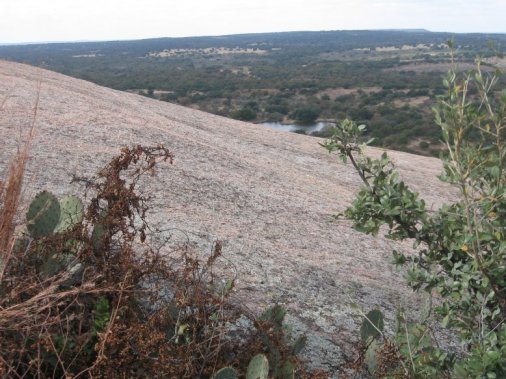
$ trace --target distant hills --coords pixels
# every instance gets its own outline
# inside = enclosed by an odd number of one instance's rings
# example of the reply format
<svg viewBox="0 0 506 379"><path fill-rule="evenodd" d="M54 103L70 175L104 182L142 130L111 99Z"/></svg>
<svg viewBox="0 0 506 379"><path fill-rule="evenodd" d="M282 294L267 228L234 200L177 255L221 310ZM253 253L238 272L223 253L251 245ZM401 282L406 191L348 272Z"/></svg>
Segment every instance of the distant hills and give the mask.
<svg viewBox="0 0 506 379"><path fill-rule="evenodd" d="M424 29L384 30L304 31L176 38L158 38L141 40L59 43L0 46L0 58L38 66L115 89L131 92L229 117L257 123L265 122L306 123L337 120L348 117L366 125L377 146L428 155L438 155L440 148L439 128L433 123L432 100L445 92L441 78L450 66L450 54L446 42L454 37L457 48L457 61L462 69L472 68L477 54L485 58L484 64L490 69L495 64L505 68L506 61L490 59L496 54L490 47L490 43L497 47L506 46L506 34L462 34L431 32ZM299 133L309 133L302 124Z"/></svg>
<svg viewBox="0 0 506 379"><path fill-rule="evenodd" d="M27 59L36 60L42 53L80 53L92 50L108 51L112 53L120 49L127 54L138 54L142 51L146 53L154 49L165 48L200 48L222 46L226 47L243 46L253 43L264 44L274 47L303 46L314 44L341 49L370 47L378 44L387 42L391 44L434 43L444 42L456 33L431 32L424 29L383 29L379 30L352 30L330 31L304 31L242 34L217 36L183 37L174 38L168 37L137 40L111 41L100 41L44 43L33 42L28 45L11 45L0 47L0 57L14 59ZM488 38L489 34L459 34L459 40L466 44L479 44Z"/></svg>
<svg viewBox="0 0 506 379"><path fill-rule="evenodd" d="M430 33L430 31L426 29L419 29L413 28L415 29L373 29L371 30L380 31L387 31L400 32L419 33Z"/></svg>

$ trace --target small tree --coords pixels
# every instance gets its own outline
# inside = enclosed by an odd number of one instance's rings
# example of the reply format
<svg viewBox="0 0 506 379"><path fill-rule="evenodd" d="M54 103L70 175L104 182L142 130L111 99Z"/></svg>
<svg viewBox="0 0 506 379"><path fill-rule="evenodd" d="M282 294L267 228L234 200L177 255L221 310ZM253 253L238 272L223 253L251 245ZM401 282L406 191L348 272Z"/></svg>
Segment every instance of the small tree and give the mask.
<svg viewBox="0 0 506 379"><path fill-rule="evenodd" d="M311 124L315 122L319 115L319 110L313 107L304 107L298 109L293 112L292 117L299 123L303 125L307 125Z"/></svg>
<svg viewBox="0 0 506 379"><path fill-rule="evenodd" d="M255 111L249 108L241 108L241 109L233 111L230 115L232 118L244 121L250 121L255 119L257 115Z"/></svg>
<svg viewBox="0 0 506 379"><path fill-rule="evenodd" d="M435 110L435 119L442 131L442 137L448 151L443 156L443 172L440 179L458 188L460 196L457 202L443 205L436 213L427 209L424 201L402 181L385 152L379 160L364 156L359 142L365 128L347 120L341 123L331 138L322 145L330 152L336 152L344 162L350 160L365 185L345 213L359 231L375 235L383 224L387 226L387 237L397 240L412 240L419 254L407 255L393 251L395 263L407 266L407 282L415 290L439 293L441 301L435 310L444 327L452 328L465 347L465 354L457 357L437 346L436 340L418 351L411 349L404 351L405 364L403 368L411 377L441 377L444 372L452 377L506 377L506 167L506 150L504 140L506 136L506 91L495 91L499 73L483 74L479 60L474 71L461 75L453 67L444 80L447 92ZM477 95L470 95L471 88Z"/></svg>

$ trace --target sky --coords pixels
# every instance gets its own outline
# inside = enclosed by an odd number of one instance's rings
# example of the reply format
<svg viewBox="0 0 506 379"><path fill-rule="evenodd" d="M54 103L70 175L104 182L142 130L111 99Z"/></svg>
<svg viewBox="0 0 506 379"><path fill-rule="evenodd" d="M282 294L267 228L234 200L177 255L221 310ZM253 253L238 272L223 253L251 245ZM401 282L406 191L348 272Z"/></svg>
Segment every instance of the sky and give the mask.
<svg viewBox="0 0 506 379"><path fill-rule="evenodd" d="M0 0L0 43L9 43L138 39L156 37L172 37L311 30L346 30L420 28L436 31L456 32L506 33L506 0L254 0L58 0Z"/></svg>

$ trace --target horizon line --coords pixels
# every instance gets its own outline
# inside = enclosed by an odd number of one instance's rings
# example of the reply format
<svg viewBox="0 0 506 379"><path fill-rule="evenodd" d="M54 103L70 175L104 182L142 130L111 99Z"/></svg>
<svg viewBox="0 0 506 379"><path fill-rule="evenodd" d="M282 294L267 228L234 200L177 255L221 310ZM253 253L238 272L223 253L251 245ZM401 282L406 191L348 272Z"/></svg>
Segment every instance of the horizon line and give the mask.
<svg viewBox="0 0 506 379"><path fill-rule="evenodd" d="M481 34L485 35L496 34L506 34L506 33L496 32L462 32L440 31L435 31L423 28L372 28L368 29L343 29L321 30L294 30L286 31L264 32L250 32L244 33L222 34L196 35L179 36L175 37L167 36L157 36L135 38L101 39L64 40L53 40L31 41L5 42L0 42L0 46L11 46L34 45L40 44L45 45L49 44L82 43L119 42L138 41L156 39L173 39L196 38L229 37L233 36L250 35L293 33L308 33L331 32L356 32L377 31L406 32L420 32L431 33L454 34Z"/></svg>

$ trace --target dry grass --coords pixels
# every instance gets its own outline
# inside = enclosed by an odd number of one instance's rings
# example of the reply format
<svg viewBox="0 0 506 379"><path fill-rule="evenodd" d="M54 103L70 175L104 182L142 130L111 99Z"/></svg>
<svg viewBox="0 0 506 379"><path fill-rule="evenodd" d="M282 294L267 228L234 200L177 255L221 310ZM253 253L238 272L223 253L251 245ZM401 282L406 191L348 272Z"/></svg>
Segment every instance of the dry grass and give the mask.
<svg viewBox="0 0 506 379"><path fill-rule="evenodd" d="M175 247L169 255L161 253L164 243L154 243L152 230L145 220L149 200L136 192L137 182L146 174L154 174L157 164L162 161L172 162L172 153L161 145L151 148L137 146L125 149L92 178L73 178L79 182L84 183L91 198L83 221L76 224L72 230L40 237L20 236L12 249L13 233L5 235L10 244L8 260L4 261L4 275L0 281L0 362L0 377L41 377L60 378L101 377L114 378L118 377L209 378L220 368L231 365L243 370L253 355L263 352L274 358L270 363L274 369L290 359L302 377L311 377L300 360L296 359L283 330L268 320L256 321L237 304L232 303L229 298L234 281L223 284L214 277L213 266L221 259L221 243L216 243L211 255L203 262L194 257L198 255L187 246ZM56 273L49 273L45 267L52 260L66 259L70 255L72 259L58 268ZM20 184L16 187L3 186L3 193L19 200ZM239 333L229 326L235 324L241 314L248 320L248 326L239 327ZM14 215L10 221L13 227L17 207L9 201L6 213ZM9 175L22 175L18 165ZM22 176L13 182L22 184ZM17 191L13 194L8 194L11 187ZM323 378L326 374L319 371L318 377Z"/></svg>
<svg viewBox="0 0 506 379"><path fill-rule="evenodd" d="M35 132L35 127L39 102L40 88L40 81L35 103L32 113L31 123L24 139L16 154L9 164L5 180L0 180L0 281L2 280L4 271L11 257L14 239L15 223L15 219L20 203L22 191L23 181L31 147ZM7 97L5 97L0 107L2 113Z"/></svg>

